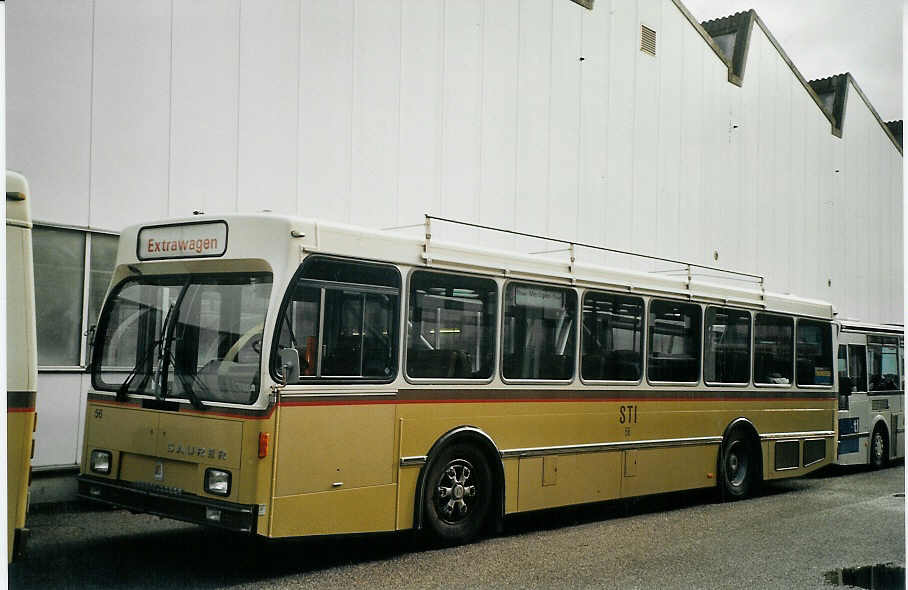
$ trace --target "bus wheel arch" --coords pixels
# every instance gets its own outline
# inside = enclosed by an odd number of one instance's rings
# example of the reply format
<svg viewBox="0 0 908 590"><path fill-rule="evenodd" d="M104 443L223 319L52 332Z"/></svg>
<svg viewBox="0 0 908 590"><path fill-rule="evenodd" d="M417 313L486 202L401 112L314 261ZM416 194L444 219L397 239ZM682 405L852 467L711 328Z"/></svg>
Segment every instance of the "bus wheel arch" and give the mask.
<svg viewBox="0 0 908 590"><path fill-rule="evenodd" d="M755 426L747 418L740 417L731 422L725 429L717 458L718 487L723 500L743 499L753 494L762 482L763 474L763 456L759 435Z"/></svg>
<svg viewBox="0 0 908 590"><path fill-rule="evenodd" d="M449 462L454 461L455 470L459 469L458 457L451 459L449 451L453 449L473 449L481 458L481 462L487 466L490 479L489 504L485 519L479 528L498 532L501 528L505 505L505 480L503 464L499 450L489 435L480 429L472 426L460 426L445 433L432 446L422 467L417 481L414 511L414 529L426 529L426 517L429 507L427 502L428 492L427 487L435 487L436 482L429 480L436 479L441 471ZM457 539L444 539L450 542L462 542Z"/></svg>
<svg viewBox="0 0 908 590"><path fill-rule="evenodd" d="M874 423L870 440L870 447L868 455L868 462L872 468L882 468L887 465L889 456L889 443L890 437L888 427L884 419L878 418Z"/></svg>

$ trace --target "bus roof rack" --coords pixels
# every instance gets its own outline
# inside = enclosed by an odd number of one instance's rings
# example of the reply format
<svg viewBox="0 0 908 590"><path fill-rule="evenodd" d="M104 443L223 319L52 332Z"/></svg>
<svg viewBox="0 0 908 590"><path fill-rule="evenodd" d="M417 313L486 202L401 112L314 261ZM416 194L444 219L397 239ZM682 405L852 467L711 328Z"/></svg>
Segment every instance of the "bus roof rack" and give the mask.
<svg viewBox="0 0 908 590"><path fill-rule="evenodd" d="M761 275L743 272L651 255L627 251L586 243L547 236L537 235L519 231L448 218L431 215L427 213L423 225L425 231L424 256L427 261L431 261L430 246L432 235L432 221L437 221L477 229L494 231L510 235L549 241L568 245L563 249L534 252L530 254L547 254L561 252L570 252L570 268L573 273L577 247L587 248L602 252L629 256L648 260L680 265L685 268L648 271L652 273L673 274L686 273L688 286L694 276L709 276L723 280L742 281L759 284L760 293L765 293L765 277ZM723 273L722 276L698 274L694 274L694 269ZM399 229L419 227L418 224L386 229Z"/></svg>

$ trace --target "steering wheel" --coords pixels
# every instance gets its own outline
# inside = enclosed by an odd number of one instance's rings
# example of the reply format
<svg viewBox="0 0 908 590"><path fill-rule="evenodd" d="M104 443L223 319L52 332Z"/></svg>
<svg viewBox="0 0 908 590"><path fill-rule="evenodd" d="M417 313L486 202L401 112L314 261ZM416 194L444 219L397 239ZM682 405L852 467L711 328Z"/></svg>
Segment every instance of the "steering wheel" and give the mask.
<svg viewBox="0 0 908 590"><path fill-rule="evenodd" d="M248 343L257 354L261 354L262 344L264 323L262 322L255 325L238 338L234 344L230 348L223 357L222 362L235 362L241 350L242 350Z"/></svg>

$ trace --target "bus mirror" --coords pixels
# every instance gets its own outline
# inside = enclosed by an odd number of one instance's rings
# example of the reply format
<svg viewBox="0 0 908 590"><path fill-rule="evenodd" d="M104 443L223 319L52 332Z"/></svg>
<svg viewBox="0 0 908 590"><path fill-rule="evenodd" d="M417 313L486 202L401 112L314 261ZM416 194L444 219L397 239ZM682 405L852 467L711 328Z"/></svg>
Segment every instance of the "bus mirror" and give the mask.
<svg viewBox="0 0 908 590"><path fill-rule="evenodd" d="M851 377L840 377L839 382L839 395L843 396L847 396L851 394L853 389L853 383Z"/></svg>
<svg viewBox="0 0 908 590"><path fill-rule="evenodd" d="M291 383L295 383L299 381L300 369L299 352L293 347L281 349L279 352L280 364L280 371L284 384Z"/></svg>

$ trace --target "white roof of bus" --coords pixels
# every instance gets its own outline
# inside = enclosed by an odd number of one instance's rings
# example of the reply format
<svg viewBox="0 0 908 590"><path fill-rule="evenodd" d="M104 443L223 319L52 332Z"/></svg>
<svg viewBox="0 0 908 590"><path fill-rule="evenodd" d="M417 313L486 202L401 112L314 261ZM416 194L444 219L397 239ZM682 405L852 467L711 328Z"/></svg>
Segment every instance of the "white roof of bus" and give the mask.
<svg viewBox="0 0 908 590"><path fill-rule="evenodd" d="M725 305L758 308L832 320L835 314L833 306L827 302L761 291L755 283L752 288L728 286L698 279L617 268L577 261L572 265L568 259L560 260L505 250L493 249L431 239L426 247L426 239L393 231L381 231L343 224L274 214L232 214L228 215L202 215L130 226L122 232L117 264L137 264L137 237L142 227L206 222L224 220L228 225L228 240L226 252L220 259L265 259L278 274L283 267L288 275L295 270L303 253L320 253L382 261L412 266L464 271L523 279L575 285L628 293L688 298ZM152 261L144 264L167 264L168 261Z"/></svg>
<svg viewBox="0 0 908 590"><path fill-rule="evenodd" d="M895 335L902 335L904 332L904 326L900 324L878 324L845 318L841 318L838 322L843 331L855 331Z"/></svg>

